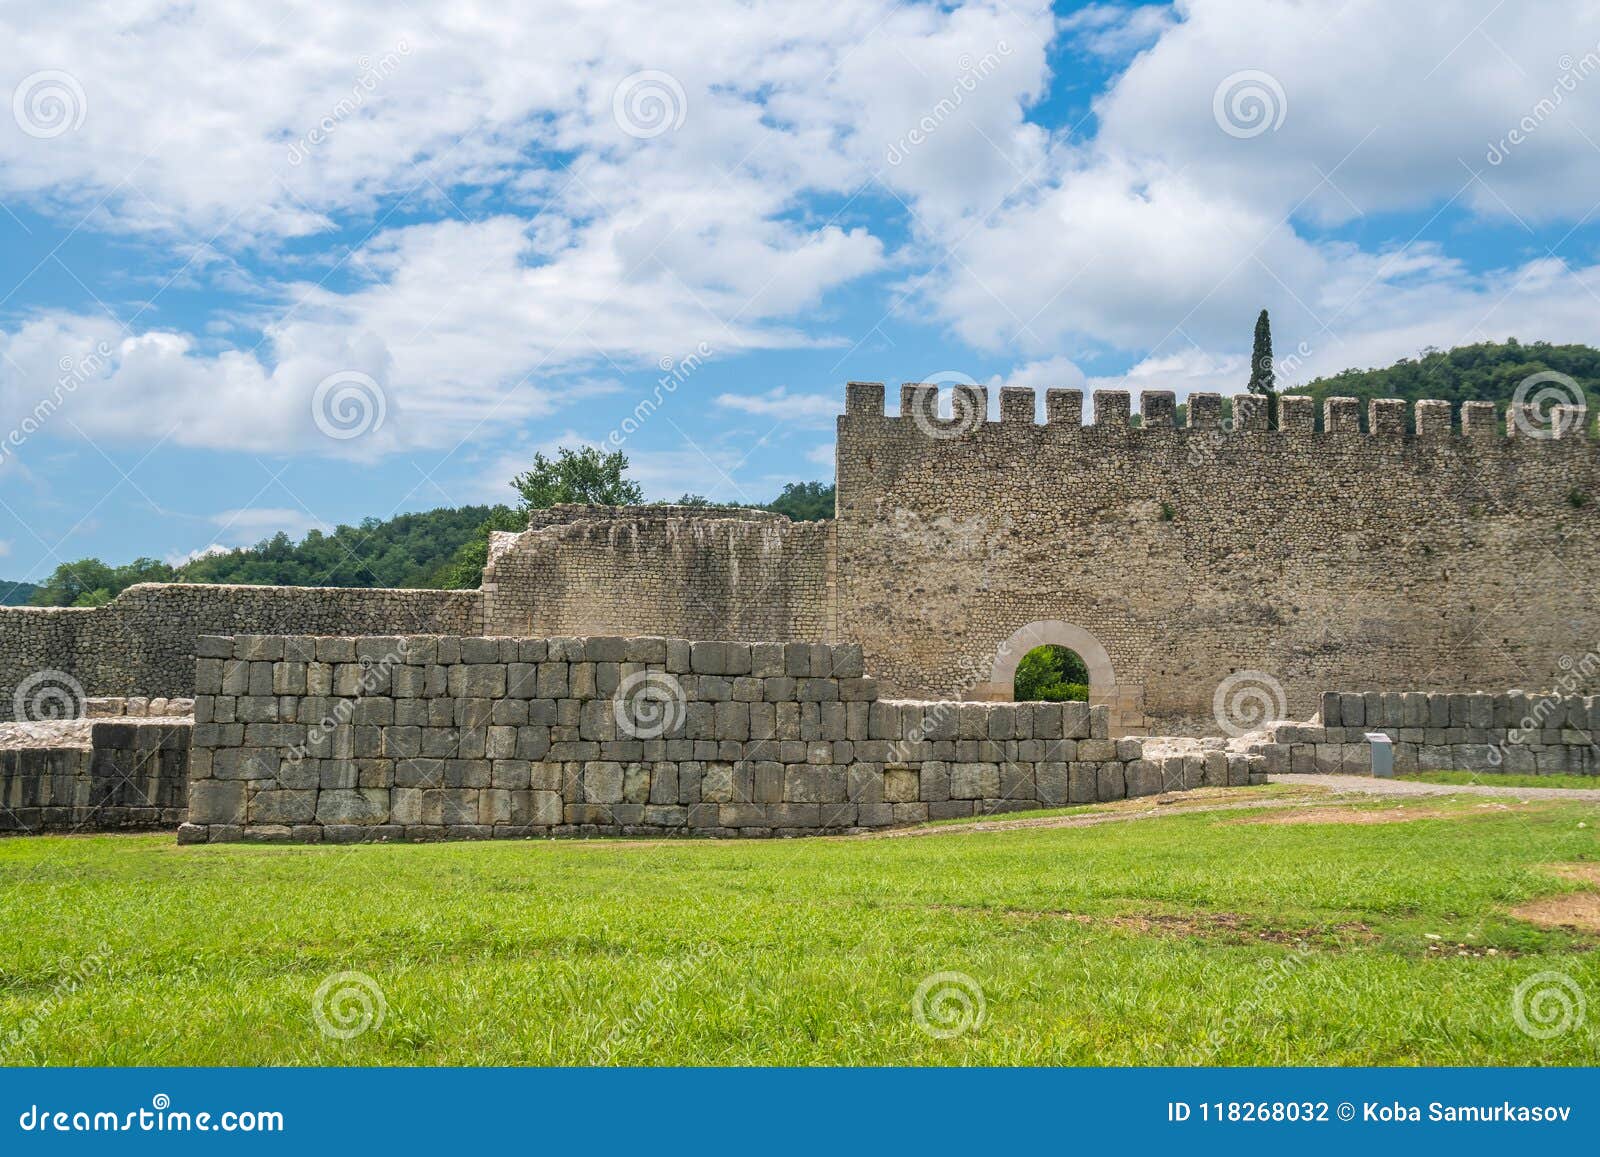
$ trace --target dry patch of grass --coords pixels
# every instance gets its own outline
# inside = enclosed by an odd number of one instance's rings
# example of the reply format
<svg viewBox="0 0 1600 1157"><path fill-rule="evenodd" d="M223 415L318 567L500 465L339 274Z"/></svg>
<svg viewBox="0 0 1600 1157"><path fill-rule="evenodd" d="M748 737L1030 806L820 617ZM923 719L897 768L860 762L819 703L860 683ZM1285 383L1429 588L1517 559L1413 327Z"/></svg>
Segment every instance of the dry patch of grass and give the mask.
<svg viewBox="0 0 1600 1157"><path fill-rule="evenodd" d="M1511 910L1511 916L1548 928L1563 928L1586 932L1600 932L1600 890L1583 890L1544 897L1523 904ZM1589 885L1590 889L1600 889L1600 863L1550 864L1550 872L1567 879Z"/></svg>
<svg viewBox="0 0 1600 1157"><path fill-rule="evenodd" d="M1369 807L1339 806L1314 807L1265 813L1221 822L1242 825L1300 825L1304 824L1363 825L1404 823L1427 819L1474 819L1490 813L1536 811L1541 809L1530 806L1495 803L1466 808L1454 808L1408 804Z"/></svg>

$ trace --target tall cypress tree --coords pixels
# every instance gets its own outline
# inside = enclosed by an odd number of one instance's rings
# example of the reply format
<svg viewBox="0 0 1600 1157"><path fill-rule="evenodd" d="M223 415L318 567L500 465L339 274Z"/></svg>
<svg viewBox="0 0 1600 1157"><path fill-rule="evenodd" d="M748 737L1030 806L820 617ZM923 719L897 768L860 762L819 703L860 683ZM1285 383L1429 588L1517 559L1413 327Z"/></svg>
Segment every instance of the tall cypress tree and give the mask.
<svg viewBox="0 0 1600 1157"><path fill-rule="evenodd" d="M1270 324L1268 310L1262 309L1255 325L1248 392L1264 396L1267 400L1269 428L1277 429L1278 423L1278 411Z"/></svg>

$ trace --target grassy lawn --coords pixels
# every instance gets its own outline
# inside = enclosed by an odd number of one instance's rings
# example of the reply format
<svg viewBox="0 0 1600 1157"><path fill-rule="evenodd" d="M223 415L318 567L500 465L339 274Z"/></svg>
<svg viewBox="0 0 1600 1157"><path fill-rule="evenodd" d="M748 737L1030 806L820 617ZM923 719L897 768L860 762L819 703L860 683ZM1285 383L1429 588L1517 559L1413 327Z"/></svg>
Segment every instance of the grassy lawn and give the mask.
<svg viewBox="0 0 1600 1157"><path fill-rule="evenodd" d="M1409 781L1449 785L1482 785L1527 788L1567 788L1600 790L1600 776L1573 774L1552 774L1544 775L1510 774L1464 771L1429 771L1398 774L1395 778Z"/></svg>
<svg viewBox="0 0 1600 1157"><path fill-rule="evenodd" d="M1592 892L1600 809L1586 803L1435 799L1177 815L1092 826L775 842L547 841L341 847L177 846L169 836L40 837L0 840L0 1056L9 1064L1096 1064L1594 1064L1600 1044L1600 933L1536 925L1508 913L1531 899ZM1554 970L1587 994L1587 1020L1548 1040L1521 1032L1511 1010L1518 983ZM346 1041L318 1031L313 996L326 977L345 970L367 974L384 995L383 1021ZM960 972L982 991L984 1018L968 1031L938 1039L917 1025L912 1004L926 976ZM931 1001L925 1018L936 1028L960 1003ZM335 1002L326 1018L337 1028L357 1006Z"/></svg>

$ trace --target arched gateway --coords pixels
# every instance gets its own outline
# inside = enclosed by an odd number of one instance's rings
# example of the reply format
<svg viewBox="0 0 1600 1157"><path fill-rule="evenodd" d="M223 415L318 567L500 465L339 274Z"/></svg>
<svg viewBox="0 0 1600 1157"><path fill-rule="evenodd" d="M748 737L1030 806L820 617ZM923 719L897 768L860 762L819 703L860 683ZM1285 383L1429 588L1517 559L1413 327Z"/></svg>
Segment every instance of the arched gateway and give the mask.
<svg viewBox="0 0 1600 1157"><path fill-rule="evenodd" d="M1138 688L1119 688L1110 657L1104 645L1085 628L1059 620L1039 620L1021 627L999 645L993 662L989 679L973 688L969 696L973 700L1004 701L1013 699L1017 668L1023 657L1035 648L1044 645L1062 646L1074 652L1083 660L1088 672L1090 703L1111 707L1111 728L1114 735L1143 732Z"/></svg>

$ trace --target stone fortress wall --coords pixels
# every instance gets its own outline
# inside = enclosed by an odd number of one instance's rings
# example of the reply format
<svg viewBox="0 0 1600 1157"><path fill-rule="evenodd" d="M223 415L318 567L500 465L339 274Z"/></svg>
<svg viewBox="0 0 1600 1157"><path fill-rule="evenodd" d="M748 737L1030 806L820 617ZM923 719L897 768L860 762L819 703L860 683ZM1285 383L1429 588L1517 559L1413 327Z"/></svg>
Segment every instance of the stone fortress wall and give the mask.
<svg viewBox="0 0 1600 1157"><path fill-rule="evenodd" d="M986 391L957 386L948 417L939 416L934 386L903 386L899 416L885 416L882 384L852 382L838 427L838 637L858 642L889 693L985 698L1009 696L1017 660L1032 646L1050 641L1071 646L1089 662L1092 698L1113 708L1113 733L1216 731L1219 699L1256 685L1279 719L1311 717L1321 689L1463 691L1499 686L1552 687L1600 638L1600 457L1582 411L1554 438L1530 438L1487 403L1466 403L1457 427L1447 402L1418 402L1374 401L1364 417L1354 399L1329 399L1319 429L1310 398L1282 398L1279 430L1268 430L1262 398L1236 397L1231 428L1221 426L1219 395L1192 395L1186 427L1177 427L1172 393L1145 392L1136 426L1126 391L1096 391L1094 424L1085 426L1080 391L1049 390L1040 424L1033 390L1001 390L999 421L989 421Z"/></svg>
<svg viewBox="0 0 1600 1157"><path fill-rule="evenodd" d="M70 679L72 696L162 698L193 695L195 637L204 633L271 632L477 632L482 624L481 593L474 591L380 590L175 584L142 584L128 589L112 602L99 608L0 608L0 721L17 718L17 699L64 689Z"/></svg>
<svg viewBox="0 0 1600 1157"><path fill-rule="evenodd" d="M1274 718L1309 718L1322 688L1463 692L1495 686L1550 687L1600 637L1600 610L1591 594L1600 575L1600 457L1584 420L1547 439L1527 437L1486 402L1463 405L1458 425L1448 403L1327 401L1320 426L1307 398L1282 398L1280 429L1268 430L1260 398L1240 397L1225 428L1219 395L1192 395L1186 427L1176 427L1173 394L1146 391L1137 424L1126 391L1096 391L1091 425L1079 391L1048 390L1040 423L1033 391L1003 389L996 422L982 387L957 387L945 418L934 386L903 386L898 415L886 415L882 384L852 382L838 427L837 518L801 524L761 511L691 507L560 507L536 515L525 533L496 535L481 592L387 591L164 585L134 587L103 609L0 609L0 718L12 717L14 688L41 671L66 673L89 695L167 697L192 694L194 638L201 634L522 636L667 635L713 640L858 643L887 694L922 699L1004 700L1020 657L1040 642L1069 645L1088 662L1092 702L1108 707L1113 735L1217 732L1220 694L1255 688L1274 702Z"/></svg>
<svg viewBox="0 0 1600 1157"><path fill-rule="evenodd" d="M0 833L75 832L133 829L175 829L187 816L188 758L192 724L186 719L87 721L50 729L33 743L17 742L0 743Z"/></svg>
<svg viewBox="0 0 1600 1157"><path fill-rule="evenodd" d="M565 505L534 513L526 532L495 534L484 576L485 633L537 637L549 634L583 635L592 633L670 635L707 640L725 639L832 642L835 636L831 522L793 523L781 515L748 509L670 506L608 507Z"/></svg>
<svg viewBox="0 0 1600 1157"><path fill-rule="evenodd" d="M1146 761L1139 740L1111 740L1106 708L1085 705L884 701L854 645L748 643L651 638L336 638L241 636L200 639L186 842L250 840L338 841L586 835L787 836L872 829L893 824L1123 798L1204 785L1261 782L1262 758L1218 751L1205 758Z"/></svg>

